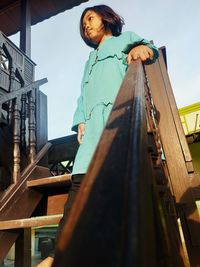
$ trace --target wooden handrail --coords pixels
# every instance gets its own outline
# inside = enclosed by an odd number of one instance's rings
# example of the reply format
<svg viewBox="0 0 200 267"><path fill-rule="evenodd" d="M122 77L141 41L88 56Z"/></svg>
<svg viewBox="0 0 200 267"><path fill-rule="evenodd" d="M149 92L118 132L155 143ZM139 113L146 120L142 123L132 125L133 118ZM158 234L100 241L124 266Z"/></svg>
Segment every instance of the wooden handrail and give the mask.
<svg viewBox="0 0 200 267"><path fill-rule="evenodd" d="M6 94L3 96L1 96L0 101L0 106L4 103L15 98L20 96L26 93L27 93L35 88L37 88L42 85L48 82L47 78L44 78L33 82L30 84L19 89Z"/></svg>
<svg viewBox="0 0 200 267"><path fill-rule="evenodd" d="M55 214L57 215L40 216L28 218L22 219L12 220L0 221L0 230L9 230L14 229L27 228L43 226L50 225L57 225L62 217L62 214Z"/></svg>
<svg viewBox="0 0 200 267"><path fill-rule="evenodd" d="M177 266L184 266L180 257L177 254L174 259L170 258L170 249L167 237L166 227L157 221L156 226L154 215L156 205L160 205L159 202L153 204L152 197L155 192L152 191L153 183L151 164L148 157L147 148L147 130L144 89L145 87L145 78L142 64L138 61L131 64L119 92L113 108L94 155L83 183L72 208L67 222L62 229L62 235L58 242L55 259L53 267L64 266L110 267L111 266L159 266L159 260L162 260L166 266L171 266L171 262L175 261ZM158 246L156 233L159 227L160 243ZM157 206L158 217L162 216L160 210ZM157 245L161 251L159 256L156 250Z"/></svg>

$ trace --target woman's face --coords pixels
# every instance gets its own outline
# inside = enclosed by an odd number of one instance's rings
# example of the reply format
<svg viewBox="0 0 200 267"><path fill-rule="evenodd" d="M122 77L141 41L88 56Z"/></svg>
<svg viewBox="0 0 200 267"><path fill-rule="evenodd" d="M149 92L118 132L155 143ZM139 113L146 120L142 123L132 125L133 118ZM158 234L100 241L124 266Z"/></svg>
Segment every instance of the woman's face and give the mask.
<svg viewBox="0 0 200 267"><path fill-rule="evenodd" d="M97 44L101 43L103 40L106 33L102 20L101 16L98 15L98 14L91 10L88 10L83 18L83 22L84 33L87 39L89 39L92 43Z"/></svg>

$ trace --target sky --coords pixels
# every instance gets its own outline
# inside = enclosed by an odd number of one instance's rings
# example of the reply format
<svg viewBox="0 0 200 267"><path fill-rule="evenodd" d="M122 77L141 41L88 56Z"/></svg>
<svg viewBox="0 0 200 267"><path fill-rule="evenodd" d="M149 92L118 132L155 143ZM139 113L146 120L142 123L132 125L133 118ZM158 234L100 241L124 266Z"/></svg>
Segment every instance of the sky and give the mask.
<svg viewBox="0 0 200 267"><path fill-rule="evenodd" d="M80 93L80 85L83 73L84 65L92 48L87 47L81 38L79 32L79 20L82 13L86 7L100 4L105 4L111 7L125 19L125 25L122 31L133 31L142 37L153 41L157 47L166 46L167 52L168 72L178 108L183 107L200 101L200 53L199 49L200 45L200 0L171 0L165 1L155 0L151 1L147 0L108 0L104 1L94 0L88 2L80 5L42 22L32 27L32 44L31 58L37 64L36 69L35 80L47 77L48 83L40 87L40 90L46 94L48 99L48 139L52 139L72 134L71 127L77 99ZM18 46L19 42L19 34L10 37Z"/></svg>

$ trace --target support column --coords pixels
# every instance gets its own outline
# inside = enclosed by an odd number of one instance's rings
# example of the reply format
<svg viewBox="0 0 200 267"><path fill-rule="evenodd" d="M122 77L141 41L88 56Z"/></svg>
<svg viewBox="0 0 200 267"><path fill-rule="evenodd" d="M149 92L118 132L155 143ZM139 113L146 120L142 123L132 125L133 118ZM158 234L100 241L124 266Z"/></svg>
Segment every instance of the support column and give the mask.
<svg viewBox="0 0 200 267"><path fill-rule="evenodd" d="M15 243L15 267L31 267L31 228L25 228L20 231L20 234L18 238Z"/></svg>
<svg viewBox="0 0 200 267"><path fill-rule="evenodd" d="M21 22L20 31L20 49L25 52L28 57L31 57L31 13L30 4L30 0L21 0L21 19L20 24Z"/></svg>

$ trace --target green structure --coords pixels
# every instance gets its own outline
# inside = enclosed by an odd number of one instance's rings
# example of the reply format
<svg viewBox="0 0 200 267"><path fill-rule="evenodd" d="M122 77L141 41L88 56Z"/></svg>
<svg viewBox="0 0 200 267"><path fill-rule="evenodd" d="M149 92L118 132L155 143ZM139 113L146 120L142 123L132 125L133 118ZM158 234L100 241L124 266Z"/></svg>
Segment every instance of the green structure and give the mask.
<svg viewBox="0 0 200 267"><path fill-rule="evenodd" d="M183 127L189 146L192 156L195 169L198 174L200 174L200 101L196 103L179 109L179 113L181 118L181 120Z"/></svg>

